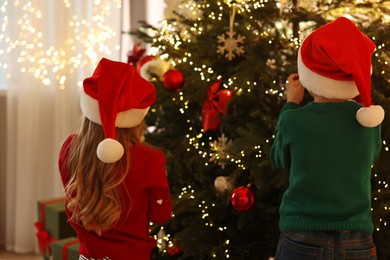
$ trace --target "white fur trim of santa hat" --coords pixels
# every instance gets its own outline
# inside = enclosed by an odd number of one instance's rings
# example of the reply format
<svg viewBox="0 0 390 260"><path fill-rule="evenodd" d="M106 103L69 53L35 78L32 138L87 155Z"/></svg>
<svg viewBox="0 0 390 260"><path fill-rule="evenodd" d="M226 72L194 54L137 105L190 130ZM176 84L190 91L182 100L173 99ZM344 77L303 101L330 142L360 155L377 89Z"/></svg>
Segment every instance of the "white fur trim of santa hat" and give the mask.
<svg viewBox="0 0 390 260"><path fill-rule="evenodd" d="M356 85L354 81L344 81L332 79L321 75L309 69L302 61L301 52L299 48L298 53L297 65L299 74L299 79L303 86L308 90L320 96L330 99L351 99L359 95L359 92Z"/></svg>
<svg viewBox="0 0 390 260"><path fill-rule="evenodd" d="M115 127L122 128L130 128L135 126L139 124L143 120L147 113L150 107L148 107L143 109L139 109L135 108L124 111L117 113L115 124ZM80 104L83 115L93 122L97 124L102 125L100 117L98 101L94 99L88 95L82 90L80 97Z"/></svg>

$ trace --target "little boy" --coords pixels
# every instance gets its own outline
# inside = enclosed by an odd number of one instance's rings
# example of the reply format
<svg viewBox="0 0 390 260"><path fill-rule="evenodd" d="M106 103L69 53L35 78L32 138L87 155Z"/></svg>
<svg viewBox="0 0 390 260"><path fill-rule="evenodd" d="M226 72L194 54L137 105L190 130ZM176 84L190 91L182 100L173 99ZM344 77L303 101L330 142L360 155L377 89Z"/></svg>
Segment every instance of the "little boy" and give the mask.
<svg viewBox="0 0 390 260"><path fill-rule="evenodd" d="M280 113L274 144L271 149L271 161L278 167L290 170L290 184L284 194L280 208L280 217L279 226L281 233L275 259L356 259L376 259L376 252L372 234L374 228L371 218L371 167L378 157L381 149L381 131L380 124L385 116L382 107L371 105L371 56L375 49L374 43L367 37L347 18L342 17L317 29L305 39L298 53L298 74L290 75L286 86L287 92L287 102ZM315 99L304 107L299 107L303 97L305 88ZM350 100L356 97L360 103Z"/></svg>

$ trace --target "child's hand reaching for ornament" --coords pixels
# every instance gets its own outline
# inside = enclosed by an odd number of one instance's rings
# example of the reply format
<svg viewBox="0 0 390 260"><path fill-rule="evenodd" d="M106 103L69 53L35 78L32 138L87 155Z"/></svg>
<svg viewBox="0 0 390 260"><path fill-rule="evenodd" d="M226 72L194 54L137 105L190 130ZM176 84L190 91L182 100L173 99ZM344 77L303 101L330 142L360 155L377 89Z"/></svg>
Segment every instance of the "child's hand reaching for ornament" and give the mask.
<svg viewBox="0 0 390 260"><path fill-rule="evenodd" d="M297 73L292 73L288 78L286 84L287 98L287 102L293 102L299 104L302 102L304 95L304 88L300 82L299 77Z"/></svg>

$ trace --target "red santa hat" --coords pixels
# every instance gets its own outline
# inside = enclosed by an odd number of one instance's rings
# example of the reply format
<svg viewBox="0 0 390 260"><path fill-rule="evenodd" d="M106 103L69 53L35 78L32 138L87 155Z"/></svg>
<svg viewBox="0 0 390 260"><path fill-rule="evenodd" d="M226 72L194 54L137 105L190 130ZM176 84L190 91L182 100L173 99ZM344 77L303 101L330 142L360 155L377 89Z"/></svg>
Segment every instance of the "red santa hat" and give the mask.
<svg viewBox="0 0 390 260"><path fill-rule="evenodd" d="M138 74L133 66L125 63L113 61L103 58L100 61L91 77L85 79L83 83L83 91L80 98L81 109L84 116L90 120L102 126L106 138L100 142L97 148L97 155L100 160L106 163L112 163L117 161L124 155L124 147L115 138L116 127L121 128L130 128L136 126L141 123L149 108L156 100L155 88L151 83L145 80Z"/></svg>
<svg viewBox="0 0 390 260"><path fill-rule="evenodd" d="M371 94L371 57L375 49L375 44L365 35L348 19L341 17L319 28L310 34L303 42L301 47L298 52L298 70L299 78L303 86L310 91L320 96L333 99L351 99L358 96L358 100L364 107L358 110L356 116L357 121L362 125L366 127L374 127L380 124L384 118L384 111L382 107L377 105L372 105Z"/></svg>

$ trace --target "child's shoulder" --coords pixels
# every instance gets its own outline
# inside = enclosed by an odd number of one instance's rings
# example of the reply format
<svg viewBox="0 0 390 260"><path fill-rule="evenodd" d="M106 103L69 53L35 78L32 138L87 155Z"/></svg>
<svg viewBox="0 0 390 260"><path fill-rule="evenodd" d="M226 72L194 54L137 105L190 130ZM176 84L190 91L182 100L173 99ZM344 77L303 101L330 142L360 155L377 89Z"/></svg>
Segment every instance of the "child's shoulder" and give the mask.
<svg viewBox="0 0 390 260"><path fill-rule="evenodd" d="M77 136L77 135L73 133L73 134L68 135L65 140L64 140L62 144L61 149L62 150L68 149L70 146L70 145Z"/></svg>
<svg viewBox="0 0 390 260"><path fill-rule="evenodd" d="M165 164L166 160L166 158L163 152L159 149L150 145L142 143L138 143L133 146L132 151L132 155L136 160L137 161L142 164L157 165Z"/></svg>
<svg viewBox="0 0 390 260"><path fill-rule="evenodd" d="M138 153L141 153L146 155L155 156L160 156L158 157L164 156L163 151L160 149L156 147L152 146L148 144L142 143L138 143L133 146L133 149L137 150Z"/></svg>
<svg viewBox="0 0 390 260"><path fill-rule="evenodd" d="M303 107L298 107L283 109L280 114L280 117L285 119L284 120L286 120L287 118L291 118L300 117L300 114L305 113L306 113L307 107L305 106L301 106Z"/></svg>
<svg viewBox="0 0 390 260"><path fill-rule="evenodd" d="M346 112L347 113L356 113L357 110L362 107L362 105L354 101L346 101L344 102L310 102L304 106L300 107L296 107L288 109L285 109L282 113L283 116L302 116L302 114L308 114L309 116L313 114L317 115L317 113L329 112L340 113Z"/></svg>

